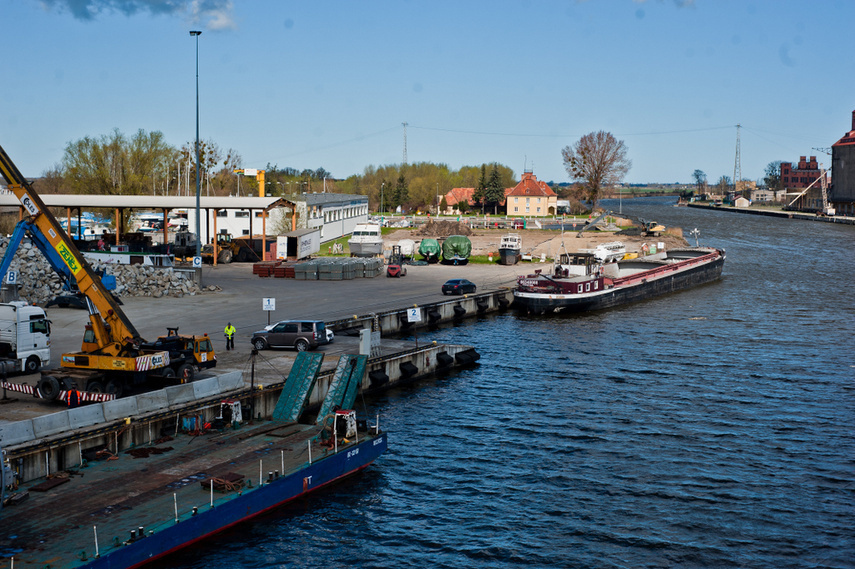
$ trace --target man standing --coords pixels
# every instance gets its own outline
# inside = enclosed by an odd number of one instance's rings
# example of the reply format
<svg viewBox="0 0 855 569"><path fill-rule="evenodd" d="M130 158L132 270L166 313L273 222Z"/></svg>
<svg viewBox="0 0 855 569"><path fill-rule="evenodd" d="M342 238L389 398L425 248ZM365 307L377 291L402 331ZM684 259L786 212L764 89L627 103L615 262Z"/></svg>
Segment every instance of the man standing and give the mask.
<svg viewBox="0 0 855 569"><path fill-rule="evenodd" d="M226 350L228 351L234 348L234 335L236 330L229 321L224 330L226 341Z"/></svg>

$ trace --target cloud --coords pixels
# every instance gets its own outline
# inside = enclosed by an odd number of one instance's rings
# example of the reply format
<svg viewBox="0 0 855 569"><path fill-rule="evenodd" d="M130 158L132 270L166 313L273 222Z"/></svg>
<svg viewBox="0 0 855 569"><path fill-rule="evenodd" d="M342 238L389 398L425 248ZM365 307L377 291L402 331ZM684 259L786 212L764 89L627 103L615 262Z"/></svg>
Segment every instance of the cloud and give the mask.
<svg viewBox="0 0 855 569"><path fill-rule="evenodd" d="M212 30L233 29L235 25L232 14L233 8L232 0L41 0L41 4L47 9L62 12L68 11L77 20L92 21L105 12L116 12L130 17L140 13L148 13L154 15L178 15L186 17L193 24L201 24Z"/></svg>

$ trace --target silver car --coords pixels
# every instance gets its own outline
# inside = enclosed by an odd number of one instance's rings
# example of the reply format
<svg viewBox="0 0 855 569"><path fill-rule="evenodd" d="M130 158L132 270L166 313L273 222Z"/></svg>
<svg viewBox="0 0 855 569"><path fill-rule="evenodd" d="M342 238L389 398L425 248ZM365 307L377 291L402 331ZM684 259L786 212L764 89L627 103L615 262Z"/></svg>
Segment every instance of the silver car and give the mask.
<svg viewBox="0 0 855 569"><path fill-rule="evenodd" d="M299 351L304 351L317 348L319 345L328 343L328 336L324 322L320 321L308 321L291 320L287 321L281 321L268 326L263 330L255 332L252 336L251 342L254 348L261 350L268 348L291 347Z"/></svg>

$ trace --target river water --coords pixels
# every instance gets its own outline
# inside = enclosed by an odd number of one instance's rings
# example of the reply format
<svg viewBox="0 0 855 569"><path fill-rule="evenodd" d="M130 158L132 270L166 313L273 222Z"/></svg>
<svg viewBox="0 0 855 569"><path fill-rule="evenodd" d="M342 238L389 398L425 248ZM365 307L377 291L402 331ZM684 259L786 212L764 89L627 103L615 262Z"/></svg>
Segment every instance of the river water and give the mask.
<svg viewBox="0 0 855 569"><path fill-rule="evenodd" d="M475 345L483 357L477 367L396 390L365 403L389 432L390 451L359 477L170 558L161 566L194 568L343 567L624 567L855 567L855 302L855 227L673 207L671 198L606 202L606 206L683 229L699 228L701 244L726 248L727 260L721 281L665 297L599 313L545 317L499 314L421 334L418 338Z"/></svg>

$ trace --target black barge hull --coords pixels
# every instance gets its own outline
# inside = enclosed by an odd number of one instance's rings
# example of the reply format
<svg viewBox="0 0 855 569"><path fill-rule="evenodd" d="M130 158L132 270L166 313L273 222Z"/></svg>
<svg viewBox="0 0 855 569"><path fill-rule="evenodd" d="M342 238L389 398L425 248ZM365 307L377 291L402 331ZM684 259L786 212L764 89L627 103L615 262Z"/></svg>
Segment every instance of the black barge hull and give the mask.
<svg viewBox="0 0 855 569"><path fill-rule="evenodd" d="M580 312L607 309L626 304L642 301L708 283L720 279L726 255L723 254L712 261L677 272L642 281L635 284L606 289L594 294L579 295L575 294L555 294L514 292L513 308L531 313L540 314L548 312Z"/></svg>

